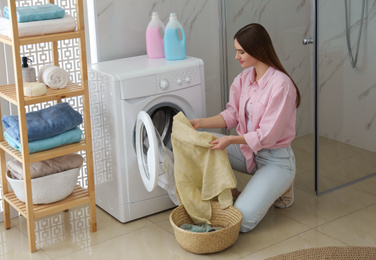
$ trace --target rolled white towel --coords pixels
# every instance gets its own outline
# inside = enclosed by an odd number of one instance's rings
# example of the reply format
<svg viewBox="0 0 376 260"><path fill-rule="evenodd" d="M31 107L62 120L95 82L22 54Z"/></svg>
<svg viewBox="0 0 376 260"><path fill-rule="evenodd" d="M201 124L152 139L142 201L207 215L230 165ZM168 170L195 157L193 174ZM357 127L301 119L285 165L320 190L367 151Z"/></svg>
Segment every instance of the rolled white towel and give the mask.
<svg viewBox="0 0 376 260"><path fill-rule="evenodd" d="M41 82L45 84L49 87L53 89L58 89L65 88L70 81L68 72L61 68L57 66L53 65L46 65L42 67L41 68L38 73L38 82Z"/></svg>
<svg viewBox="0 0 376 260"><path fill-rule="evenodd" d="M24 94L24 96L32 97L39 96L46 94L47 91L46 86L44 83L32 82L23 82Z"/></svg>

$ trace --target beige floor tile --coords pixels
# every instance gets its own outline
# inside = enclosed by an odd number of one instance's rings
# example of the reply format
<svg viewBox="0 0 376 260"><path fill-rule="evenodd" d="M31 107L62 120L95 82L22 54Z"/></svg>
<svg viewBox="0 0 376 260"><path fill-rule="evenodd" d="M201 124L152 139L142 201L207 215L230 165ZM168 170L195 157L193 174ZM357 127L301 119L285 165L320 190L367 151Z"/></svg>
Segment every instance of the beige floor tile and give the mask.
<svg viewBox="0 0 376 260"><path fill-rule="evenodd" d="M376 223L375 219L376 213L376 203L374 205L367 207L321 226L317 227L316 229L321 232L331 237L349 245L358 246L376 246Z"/></svg>
<svg viewBox="0 0 376 260"><path fill-rule="evenodd" d="M24 217L12 218L12 228L6 231L0 223L0 259L125 259L210 259L261 259L305 248L346 244L351 245L376 246L375 220L376 212L376 176L342 189L317 197L314 192L313 157L313 135L295 138L292 145L297 159L297 175L295 181L295 202L292 207L285 209L271 209L255 230L245 234L240 234L237 242L231 247L219 253L206 255L197 255L186 251L175 240L174 233L169 221L170 210L165 211L137 220L123 224L118 221L97 207L98 232L93 233L89 232L88 206L80 207L36 220L36 235L38 252L29 254L26 223ZM321 149L320 166L329 165L319 176L321 191L337 186L348 179L359 176L359 172L375 172L376 166L375 153L369 153L361 149L328 139L320 138ZM251 176L235 172L241 191ZM350 173L343 174L344 169L350 169Z"/></svg>
<svg viewBox="0 0 376 260"><path fill-rule="evenodd" d="M319 137L318 150L320 162L324 164L331 164L334 162L345 160L356 155L360 153L367 152L366 150L343 142L337 141L333 139L323 137Z"/></svg>
<svg viewBox="0 0 376 260"><path fill-rule="evenodd" d="M169 220L164 220L166 221L162 221L157 224L159 226L171 234L174 235L174 230Z"/></svg>
<svg viewBox="0 0 376 260"><path fill-rule="evenodd" d="M169 219L169 216L172 210L171 208L171 210L167 210L162 212L151 215L152 216L147 216L146 219L150 220L152 222L157 224L158 223Z"/></svg>
<svg viewBox="0 0 376 260"><path fill-rule="evenodd" d="M296 137L292 142L291 146L294 148L299 148L305 151L310 152L313 150L314 142L314 135L312 134L307 134L305 135Z"/></svg>
<svg viewBox="0 0 376 260"><path fill-rule="evenodd" d="M313 171L309 171L302 174L297 174L295 177L294 183L294 187L313 195L317 193L315 193L314 173ZM318 182L319 191L325 191L334 187L341 185L341 183L325 177L326 176L319 176L318 178L319 184Z"/></svg>
<svg viewBox="0 0 376 260"><path fill-rule="evenodd" d="M360 190L368 192L376 195L376 188L375 190L376 184L376 176L375 176L373 177L372 177L363 181L357 183L353 185L355 187Z"/></svg>
<svg viewBox="0 0 376 260"><path fill-rule="evenodd" d="M66 259L72 260L93 259L91 260L100 259L100 260L107 259L130 259L134 260L155 259L187 259L191 260L198 259L210 259L210 257L205 255L199 255L193 254L183 249L176 241L173 235L154 224L129 233L109 240L104 242L57 259L61 260Z"/></svg>
<svg viewBox="0 0 376 260"><path fill-rule="evenodd" d="M50 256L54 258L74 252L122 235L147 226L152 225L152 222L144 218L123 224L118 221L102 210L97 207L97 232L91 233L89 223L89 214L87 206L71 209L67 212L62 212L43 218L37 219L35 223L37 247L40 248ZM27 234L27 225L26 221L22 216L16 219L12 219L12 223L14 223L22 233Z"/></svg>
<svg viewBox="0 0 376 260"><path fill-rule="evenodd" d="M159 226L163 229L170 233L170 234L174 235L174 231L170 223L169 217L172 211L173 210L169 210L147 217L147 219L148 219Z"/></svg>
<svg viewBox="0 0 376 260"><path fill-rule="evenodd" d="M244 258L244 260L261 260L278 255L283 254L302 249L308 248L312 248L328 246L341 246L346 245L334 239L315 230L310 230L300 234L269 247L259 251Z"/></svg>
<svg viewBox="0 0 376 260"><path fill-rule="evenodd" d="M214 259L220 260L221 259L241 259L241 258L282 241L308 230L308 227L299 223L298 222L270 210L264 218L255 229L247 233L241 233L236 243L229 248L219 253L209 255Z"/></svg>
<svg viewBox="0 0 376 260"><path fill-rule="evenodd" d="M349 187L343 188L321 196L315 196L317 195L307 193L299 189L295 188L295 198L294 203L290 208L282 209L276 209L279 213L287 216L312 228L326 223L335 219L346 215L355 211L376 203L376 196L367 192L363 192L350 186Z"/></svg>
<svg viewBox="0 0 376 260"><path fill-rule="evenodd" d="M320 192L337 187L342 184L345 184L362 177L374 173L376 168L376 153L348 144L320 136L318 145L319 163L318 168ZM309 151L301 151L301 144L307 142L309 135L297 138L297 145L300 150L298 150L297 161L297 167L302 163L301 161L306 162L301 157L306 153L310 152L313 156L313 148ZM329 179L335 182L332 183L326 181ZM296 174L299 175L299 169Z"/></svg>
<svg viewBox="0 0 376 260"><path fill-rule="evenodd" d="M314 163L313 148L314 150L313 141L313 135L309 134L310 135L306 135L299 137L295 138L292 142L291 146L294 152L296 160L297 174L298 175L307 171L313 171Z"/></svg>
<svg viewBox="0 0 376 260"><path fill-rule="evenodd" d="M15 260L28 259L32 260L33 259L42 260L46 259L46 260L51 258L41 250L39 248L35 253L30 253L28 244L28 240L26 236L21 233L17 228L13 228L6 230L4 227L4 223L0 223L0 259Z"/></svg>
<svg viewBox="0 0 376 260"><path fill-rule="evenodd" d="M371 174L376 172L376 154L374 153L370 154L370 152L363 152L353 156L340 161L333 161L329 163L323 163L319 165L319 173L320 175L334 180L342 183L346 183L367 175Z"/></svg>

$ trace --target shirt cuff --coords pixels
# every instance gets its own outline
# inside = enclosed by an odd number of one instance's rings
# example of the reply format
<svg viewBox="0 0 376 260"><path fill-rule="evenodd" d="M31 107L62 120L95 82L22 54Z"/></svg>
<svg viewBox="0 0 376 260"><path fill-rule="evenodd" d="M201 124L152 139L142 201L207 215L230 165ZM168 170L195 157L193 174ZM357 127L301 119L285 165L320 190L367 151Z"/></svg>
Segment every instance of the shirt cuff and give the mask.
<svg viewBox="0 0 376 260"><path fill-rule="evenodd" d="M247 144L252 150L255 154L256 153L263 148L256 131L255 133L253 130L253 132L249 132L244 135L245 140Z"/></svg>
<svg viewBox="0 0 376 260"><path fill-rule="evenodd" d="M226 129L228 129L228 130L233 128L236 127L237 123L237 121L231 116L230 112L229 112L225 110L226 111L223 111L219 114L222 116L226 123Z"/></svg>

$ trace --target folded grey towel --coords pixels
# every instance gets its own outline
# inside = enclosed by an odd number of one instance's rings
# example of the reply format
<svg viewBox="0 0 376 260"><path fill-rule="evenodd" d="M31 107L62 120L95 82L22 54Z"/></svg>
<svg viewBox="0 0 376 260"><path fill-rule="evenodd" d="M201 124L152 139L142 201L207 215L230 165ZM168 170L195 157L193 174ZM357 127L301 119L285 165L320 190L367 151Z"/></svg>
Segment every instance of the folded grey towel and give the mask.
<svg viewBox="0 0 376 260"><path fill-rule="evenodd" d="M30 170L31 178L36 178L60 172L69 170L75 168L81 167L83 164L83 157L78 154L70 154L66 155L30 164ZM7 167L10 172L12 177L19 179L23 179L23 164L16 160L12 160L7 162Z"/></svg>

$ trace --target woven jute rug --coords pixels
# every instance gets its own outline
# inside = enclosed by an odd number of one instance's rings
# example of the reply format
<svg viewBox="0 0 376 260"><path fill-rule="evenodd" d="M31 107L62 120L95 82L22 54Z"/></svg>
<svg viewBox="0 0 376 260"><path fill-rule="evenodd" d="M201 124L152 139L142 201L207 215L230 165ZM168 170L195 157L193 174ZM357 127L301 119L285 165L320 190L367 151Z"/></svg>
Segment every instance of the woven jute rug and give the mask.
<svg viewBox="0 0 376 260"><path fill-rule="evenodd" d="M266 260L376 260L376 247L371 247L349 246L329 246L331 247L326 247L305 249L299 250L269 258Z"/></svg>

